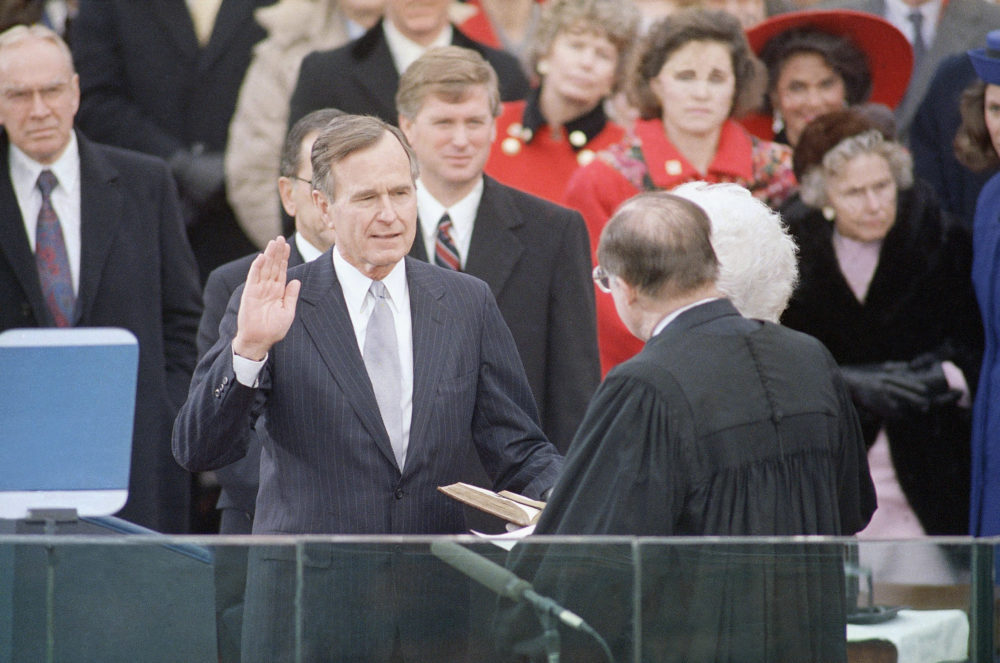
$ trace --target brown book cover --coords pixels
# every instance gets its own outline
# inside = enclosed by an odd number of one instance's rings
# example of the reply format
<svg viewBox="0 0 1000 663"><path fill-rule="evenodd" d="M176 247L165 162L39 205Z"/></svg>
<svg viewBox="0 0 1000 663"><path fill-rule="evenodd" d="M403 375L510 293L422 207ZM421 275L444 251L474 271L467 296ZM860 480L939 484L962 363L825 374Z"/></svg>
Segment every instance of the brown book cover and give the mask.
<svg viewBox="0 0 1000 663"><path fill-rule="evenodd" d="M459 482L446 486L439 486L438 490L463 503L521 527L525 527L535 523L546 503L525 497L509 491L503 491L499 494L492 491L465 483Z"/></svg>

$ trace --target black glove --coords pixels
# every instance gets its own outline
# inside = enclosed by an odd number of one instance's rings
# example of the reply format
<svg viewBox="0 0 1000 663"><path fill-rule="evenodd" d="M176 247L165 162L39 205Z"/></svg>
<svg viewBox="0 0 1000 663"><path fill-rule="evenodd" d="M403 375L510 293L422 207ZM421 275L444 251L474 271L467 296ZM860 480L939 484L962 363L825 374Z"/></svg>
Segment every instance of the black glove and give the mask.
<svg viewBox="0 0 1000 663"><path fill-rule="evenodd" d="M200 144L189 150L180 150L174 153L169 160L169 165L176 181L182 197L196 207L202 207L212 196L222 193L224 188L224 158L222 152L205 152Z"/></svg>
<svg viewBox="0 0 1000 663"><path fill-rule="evenodd" d="M841 373L857 406L883 419L901 419L916 410L928 407L928 402L926 396L927 386L917 378L904 374L906 364L896 363L897 365L874 364L841 366Z"/></svg>
<svg viewBox="0 0 1000 663"><path fill-rule="evenodd" d="M950 388L943 370L942 363L932 354L923 354L905 364L905 368L894 371L895 374L922 383L926 389L925 396L926 404L920 408L921 412L926 412L933 408L954 404L961 396L961 392Z"/></svg>

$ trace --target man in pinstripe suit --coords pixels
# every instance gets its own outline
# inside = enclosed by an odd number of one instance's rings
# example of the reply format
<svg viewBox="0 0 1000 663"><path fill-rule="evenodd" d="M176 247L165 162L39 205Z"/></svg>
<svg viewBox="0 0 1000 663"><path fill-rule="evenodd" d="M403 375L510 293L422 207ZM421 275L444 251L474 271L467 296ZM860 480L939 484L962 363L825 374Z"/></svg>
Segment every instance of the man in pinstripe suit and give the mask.
<svg viewBox="0 0 1000 663"><path fill-rule="evenodd" d="M465 450L473 444L496 487L539 497L553 485L562 459L540 430L536 409L516 348L486 283L406 257L416 230L415 159L400 131L372 117L345 116L332 120L313 146L314 199L336 235L336 246L323 257L285 273L289 248L282 238L272 241L251 267L244 290L235 293L220 327L220 340L201 360L174 428L173 451L180 464L195 472L222 466L243 456L251 422L266 411L268 438L263 450L254 533L430 534L464 531L462 508L435 489L459 479ZM304 573L316 573L299 602L324 606L322 619L308 609L300 643L306 661L333 656L338 660L461 660L466 605L461 588L441 602L427 601L456 581L435 566L412 568L419 563L397 553L351 555L342 548L311 547ZM295 643L294 594L279 563L295 551L262 549L250 557L243 653L266 660L281 660ZM401 435L389 432L362 351L370 316L379 305L367 294L374 280L385 285L399 355Z"/></svg>

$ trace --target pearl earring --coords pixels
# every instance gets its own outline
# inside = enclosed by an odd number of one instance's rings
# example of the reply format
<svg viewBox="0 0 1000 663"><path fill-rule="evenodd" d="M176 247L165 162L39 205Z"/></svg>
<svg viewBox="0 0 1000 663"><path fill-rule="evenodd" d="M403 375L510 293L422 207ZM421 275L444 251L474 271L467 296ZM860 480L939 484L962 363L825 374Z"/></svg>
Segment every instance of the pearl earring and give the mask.
<svg viewBox="0 0 1000 663"><path fill-rule="evenodd" d="M772 127L772 131L774 135L778 134L783 130L785 125L780 111L776 109L773 112Z"/></svg>
<svg viewBox="0 0 1000 663"><path fill-rule="evenodd" d="M836 212L834 208L828 205L822 208L822 213L825 219L830 222L834 221L836 217Z"/></svg>

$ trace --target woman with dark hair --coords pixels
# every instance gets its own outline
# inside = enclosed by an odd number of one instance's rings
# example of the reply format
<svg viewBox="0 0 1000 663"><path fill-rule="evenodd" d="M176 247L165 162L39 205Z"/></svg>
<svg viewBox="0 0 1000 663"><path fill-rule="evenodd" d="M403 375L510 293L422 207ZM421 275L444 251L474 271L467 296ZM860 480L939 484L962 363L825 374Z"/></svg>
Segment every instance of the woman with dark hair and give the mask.
<svg viewBox="0 0 1000 663"><path fill-rule="evenodd" d="M973 228L974 248L972 279L981 310L986 342L977 394L973 410L972 447L972 488L970 514L970 533L974 536L994 536L1000 534L1000 359L998 353L1000 330L1000 208L1000 173L988 180L978 198ZM988 33L986 48L970 51L969 56L981 82L963 95L963 123L956 140L957 156L981 164L995 164L1000 150L1000 30Z"/></svg>
<svg viewBox="0 0 1000 663"><path fill-rule="evenodd" d="M847 10L812 10L776 16L748 30L748 41L768 69L768 87L763 110L767 120L758 115L746 119L744 123L751 131L794 147L806 125L820 115L870 101L894 107L903 97L912 67L912 50L903 34L888 22L872 14Z"/></svg>
<svg viewBox="0 0 1000 663"><path fill-rule="evenodd" d="M555 202L560 202L569 179L578 167L590 162L596 152L620 141L625 129L609 121L602 104L618 85L627 55L637 33L639 14L628 0L547 0L534 42L529 54L529 64L541 82L526 100L505 103L497 124L497 131L485 172L503 183Z"/></svg>
<svg viewBox="0 0 1000 663"><path fill-rule="evenodd" d="M670 189L687 181L734 182L750 190L757 197L773 207L785 200L797 186L791 167L791 149L749 135L732 117L759 104L763 77L762 67L751 51L738 19L724 12L683 9L653 26L639 44L628 78L629 97L641 114L622 141L601 152L591 163L577 170L570 180L563 202L581 211L587 223L594 249L603 227L619 204L642 190ZM609 298L597 298L599 342L603 372L634 355L643 345L622 325Z"/></svg>
<svg viewBox="0 0 1000 663"><path fill-rule="evenodd" d="M904 147L888 138L865 116L850 108L821 116L807 126L794 152L802 204L782 213L799 246L800 282L782 319L783 324L819 338L837 359L854 400L870 450L869 459L879 496L879 509L867 532L893 538L964 533L969 486L969 386L975 384L982 344L982 330L970 281L971 245L967 231L939 207L927 183L913 179L911 158Z"/></svg>

